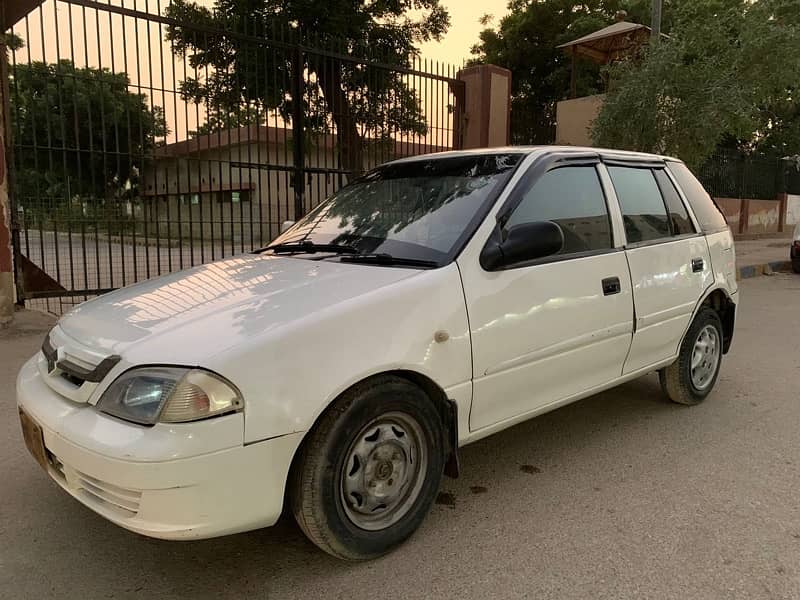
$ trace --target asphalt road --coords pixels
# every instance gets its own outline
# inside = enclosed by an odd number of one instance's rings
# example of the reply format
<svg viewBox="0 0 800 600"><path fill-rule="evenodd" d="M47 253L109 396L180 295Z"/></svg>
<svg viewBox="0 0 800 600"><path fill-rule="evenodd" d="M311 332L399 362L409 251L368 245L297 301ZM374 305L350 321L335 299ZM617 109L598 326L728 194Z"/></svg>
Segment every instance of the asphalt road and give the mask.
<svg viewBox="0 0 800 600"><path fill-rule="evenodd" d="M703 405L687 409L664 401L653 375L529 421L463 449L461 479L443 481L441 500L409 543L385 558L365 564L344 564L324 554L307 542L289 517L273 528L201 542L164 542L140 537L111 525L63 493L26 453L20 436L12 390L14 376L24 358L36 350L46 325L27 319L0 339L0 504L0 598L393 598L800 598L800 324L800 277L784 274L744 281L737 334L715 390Z"/></svg>

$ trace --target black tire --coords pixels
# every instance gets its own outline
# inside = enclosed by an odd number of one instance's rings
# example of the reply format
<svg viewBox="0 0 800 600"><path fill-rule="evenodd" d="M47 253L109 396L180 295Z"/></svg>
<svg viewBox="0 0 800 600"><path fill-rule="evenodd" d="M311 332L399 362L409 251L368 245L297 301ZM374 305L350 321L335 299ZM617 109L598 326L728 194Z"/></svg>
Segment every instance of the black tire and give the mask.
<svg viewBox="0 0 800 600"><path fill-rule="evenodd" d="M413 534L429 511L438 491L444 467L445 439L441 417L432 402L419 387L400 376L377 376L356 385L346 392L329 407L304 441L292 468L290 479L290 504L296 520L307 537L322 550L341 559L356 561L376 558L392 550ZM420 448L424 445L425 457L416 480L416 497L403 505L407 507L397 521L379 530L368 530L358 526L348 514L345 505L342 478L346 459L357 437L367 439L363 432L367 426L389 414L400 415L414 420L419 427Z"/></svg>
<svg viewBox="0 0 800 600"><path fill-rule="evenodd" d="M792 269L794 273L800 274L800 259L796 259L792 261Z"/></svg>
<svg viewBox="0 0 800 600"><path fill-rule="evenodd" d="M659 378L662 389L669 399L677 403L687 405L696 405L703 401L713 389L720 371L722 356L722 345L723 337L721 321L716 311L708 307L703 307L699 311L684 337L677 360L672 364L659 371ZM691 374L691 361L695 343L701 331L708 326L712 326L716 330L718 349L715 369L709 382L701 390L694 384Z"/></svg>

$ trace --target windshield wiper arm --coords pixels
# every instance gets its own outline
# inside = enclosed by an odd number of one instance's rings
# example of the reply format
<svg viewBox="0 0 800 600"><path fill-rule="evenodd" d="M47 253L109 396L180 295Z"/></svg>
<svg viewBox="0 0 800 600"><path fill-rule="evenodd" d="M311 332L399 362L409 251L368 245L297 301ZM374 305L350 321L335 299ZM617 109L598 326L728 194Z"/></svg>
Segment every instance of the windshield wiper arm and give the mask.
<svg viewBox="0 0 800 600"><path fill-rule="evenodd" d="M277 254L282 253L309 253L326 252L346 254L357 254L358 250L350 245L332 243L322 244L318 244L308 240L299 242L292 242L276 244L256 251L256 253L271 251Z"/></svg>
<svg viewBox="0 0 800 600"><path fill-rule="evenodd" d="M434 268L440 266L436 261L402 257L397 257L387 253L372 253L370 254L356 254L344 256L340 259L343 262L358 263L393 266L406 266L428 268Z"/></svg>

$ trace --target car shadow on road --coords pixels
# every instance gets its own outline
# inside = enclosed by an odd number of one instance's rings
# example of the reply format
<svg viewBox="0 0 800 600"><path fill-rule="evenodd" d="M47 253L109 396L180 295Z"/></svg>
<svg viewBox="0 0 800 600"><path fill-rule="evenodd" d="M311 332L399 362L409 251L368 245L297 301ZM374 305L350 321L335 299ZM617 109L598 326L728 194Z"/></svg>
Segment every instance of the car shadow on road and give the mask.
<svg viewBox="0 0 800 600"><path fill-rule="evenodd" d="M660 431L676 420L681 421L685 409L664 400L656 378L651 375L518 425L462 449L462 475L458 480L444 479L441 489L446 501L440 500L413 539L387 558L364 564L345 564L323 553L306 540L289 514L284 514L275 527L216 539L187 542L168 542L141 537L112 525L52 487L45 502L61 514L52 528L37 535L40 544L53 550L61 566L47 574L52 586L76 590L75 577L81 578L77 590L92 581L105 584L116 598L157 592L159 596L174 597L223 596L257 594L283 596L323 590L329 585L367 583L376 571L397 572L398 562L413 577L413 570L453 552L453 543L478 537L475 523L491 523L494 514L503 515L509 497L519 500L521 490L531 498L548 498L564 492L561 486L565 477L577 488L597 489L596 472L609 460L623 468L626 460L636 460L620 450L619 437L637 436L657 444ZM458 552L470 552L471 544L464 544Z"/></svg>

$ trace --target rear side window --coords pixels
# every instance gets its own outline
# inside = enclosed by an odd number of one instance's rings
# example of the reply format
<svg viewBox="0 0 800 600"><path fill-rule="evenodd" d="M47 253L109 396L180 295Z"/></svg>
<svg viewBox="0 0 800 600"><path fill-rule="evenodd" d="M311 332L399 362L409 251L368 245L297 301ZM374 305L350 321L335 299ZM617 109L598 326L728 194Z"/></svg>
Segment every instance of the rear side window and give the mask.
<svg viewBox="0 0 800 600"><path fill-rule="evenodd" d="M547 172L527 191L505 225L507 229L519 224L543 221L553 221L561 227L564 235L564 246L559 254L568 254L608 249L612 247L611 227L605 198L596 169L592 165L579 167L562 167Z"/></svg>
<svg viewBox="0 0 800 600"><path fill-rule="evenodd" d="M668 161L667 167L676 180L691 206L699 224L703 231L709 232L727 228L727 223L724 216L701 184L683 163Z"/></svg>
<svg viewBox="0 0 800 600"><path fill-rule="evenodd" d="M649 168L638 168L609 166L608 169L621 207L628 244L644 242L671 237L671 231L668 216L662 196L653 174Z"/></svg>
<svg viewBox="0 0 800 600"><path fill-rule="evenodd" d="M655 176L662 193L667 208L673 235L677 235L692 234L696 233L694 226L690 219L686 208L673 184L662 168L654 171Z"/></svg>

